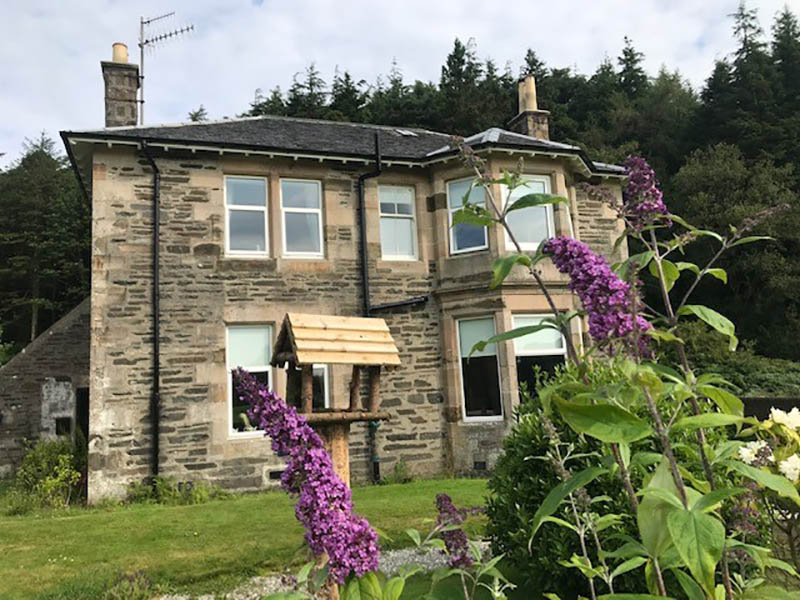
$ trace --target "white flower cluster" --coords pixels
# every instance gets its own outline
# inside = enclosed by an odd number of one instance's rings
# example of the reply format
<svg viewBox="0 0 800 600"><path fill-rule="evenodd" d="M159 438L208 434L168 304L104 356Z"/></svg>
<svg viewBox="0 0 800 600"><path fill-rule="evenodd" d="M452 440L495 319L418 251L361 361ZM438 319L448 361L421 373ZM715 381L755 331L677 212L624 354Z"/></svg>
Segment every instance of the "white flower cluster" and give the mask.
<svg viewBox="0 0 800 600"><path fill-rule="evenodd" d="M800 456L794 454L779 464L779 471L790 480L796 483L800 478Z"/></svg>
<svg viewBox="0 0 800 600"><path fill-rule="evenodd" d="M767 442L762 440L750 442L741 447L738 452L740 459L748 465L752 465L758 457L759 452L768 446ZM774 461L774 457L771 452L767 458L770 462Z"/></svg>
<svg viewBox="0 0 800 600"><path fill-rule="evenodd" d="M785 426L791 429L800 430L800 409L797 407L792 408L788 413L782 410L773 407L770 411L770 419L774 422Z"/></svg>

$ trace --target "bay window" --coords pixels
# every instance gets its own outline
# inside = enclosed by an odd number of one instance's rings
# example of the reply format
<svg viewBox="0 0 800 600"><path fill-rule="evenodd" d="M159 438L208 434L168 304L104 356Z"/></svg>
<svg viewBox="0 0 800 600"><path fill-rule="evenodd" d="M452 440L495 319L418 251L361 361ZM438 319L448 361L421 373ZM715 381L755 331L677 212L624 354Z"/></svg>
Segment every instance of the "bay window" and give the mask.
<svg viewBox="0 0 800 600"><path fill-rule="evenodd" d="M477 186L470 190L473 182L472 178L447 182L448 223L450 234L450 254L456 254L480 250L488 248L487 233L487 227L461 223L453 226L453 214L463 208L463 201L465 196L469 191L468 204L486 206L485 191L483 187Z"/></svg>
<svg viewBox="0 0 800 600"><path fill-rule="evenodd" d="M552 204L533 206L512 211L508 213L506 219L510 229L523 251L536 251L540 243L554 235L554 216ZM521 181L525 184L515 188L509 198L507 188L503 185L503 197L509 206L517 200L529 194L550 194L550 178L545 176L523 175ZM506 250L516 250L510 238L506 232Z"/></svg>
<svg viewBox="0 0 800 600"><path fill-rule="evenodd" d="M553 373L557 366L564 363L566 351L565 341L561 332L551 328L547 328L514 339L518 385L525 385L528 392L532 394L536 394L536 380L535 376L536 366L544 373ZM513 315L513 328L540 325L545 318L552 318L552 315Z"/></svg>
<svg viewBox="0 0 800 600"><path fill-rule="evenodd" d="M477 351L470 356L470 352L475 343L489 338L495 335L494 317L463 319L457 322L460 367L465 419L495 419L502 418L502 411L499 380L499 367L496 344L489 344L482 351Z"/></svg>

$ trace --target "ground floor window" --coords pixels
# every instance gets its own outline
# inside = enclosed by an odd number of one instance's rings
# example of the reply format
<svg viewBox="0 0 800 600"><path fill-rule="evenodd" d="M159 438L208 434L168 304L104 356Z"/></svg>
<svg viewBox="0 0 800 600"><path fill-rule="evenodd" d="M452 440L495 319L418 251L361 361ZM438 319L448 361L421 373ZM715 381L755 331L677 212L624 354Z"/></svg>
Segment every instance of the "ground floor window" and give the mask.
<svg viewBox="0 0 800 600"><path fill-rule="evenodd" d="M227 363L229 382L229 404L230 428L233 433L249 431L256 429L247 418L246 413L249 408L249 404L241 402L235 393L232 378L233 371L240 367L248 371L261 383L269 388L272 388L271 369L270 364L272 340L272 327L268 325L237 325L227 327Z"/></svg>
<svg viewBox="0 0 800 600"><path fill-rule="evenodd" d="M313 367L313 398L312 402L313 410L317 411L330 408L330 400L329 369L328 365L323 364L315 365ZM287 366L287 378L286 399L287 403L300 409L302 404L301 399L301 372L300 368L296 368L292 369Z"/></svg>
<svg viewBox="0 0 800 600"><path fill-rule="evenodd" d="M558 365L563 364L565 357L565 344L562 334L554 329L544 329L528 335L514 339L518 384L522 390L523 386L531 394L536 394L536 369L546 373L553 373ZM513 315L513 327L515 328L537 325L552 315Z"/></svg>
<svg viewBox="0 0 800 600"><path fill-rule="evenodd" d="M493 317L458 320L459 353L465 418L491 418L502 417L502 410L499 381L499 375L496 344L487 345L482 351L477 351L470 356L470 352L475 343L489 338L495 335L495 328Z"/></svg>

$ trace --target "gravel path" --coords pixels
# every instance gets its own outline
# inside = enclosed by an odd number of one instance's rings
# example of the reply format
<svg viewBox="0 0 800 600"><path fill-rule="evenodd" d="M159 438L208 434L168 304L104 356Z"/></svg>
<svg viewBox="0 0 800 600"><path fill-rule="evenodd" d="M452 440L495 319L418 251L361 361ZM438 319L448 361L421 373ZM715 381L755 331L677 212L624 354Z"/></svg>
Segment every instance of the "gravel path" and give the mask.
<svg viewBox="0 0 800 600"><path fill-rule="evenodd" d="M379 570L390 576L394 574L406 565L420 565L424 571L432 571L444 565L446 560L442 553L434 549L423 551L411 548L388 551L380 555ZM218 600L222 598L226 600L259 600L266 595L290 589L279 574L271 576L255 577L226 595L212 594L199 596L195 600ZM189 595L165 595L156 600L193 600Z"/></svg>

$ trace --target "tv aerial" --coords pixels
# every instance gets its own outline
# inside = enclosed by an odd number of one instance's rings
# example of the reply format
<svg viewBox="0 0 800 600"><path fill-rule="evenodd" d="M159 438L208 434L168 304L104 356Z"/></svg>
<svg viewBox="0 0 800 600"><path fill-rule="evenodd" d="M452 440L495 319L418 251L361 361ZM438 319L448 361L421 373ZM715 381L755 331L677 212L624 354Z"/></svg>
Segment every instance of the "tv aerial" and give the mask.
<svg viewBox="0 0 800 600"><path fill-rule="evenodd" d="M140 61L139 66L140 70L139 81L139 125L143 125L144 119L144 72L144 55L146 49L152 50L159 44L181 36L194 30L194 25L190 24L182 27L157 33L150 33L149 28L155 23L176 15L174 11L154 17L145 18L140 16L140 28L138 45L140 52Z"/></svg>

